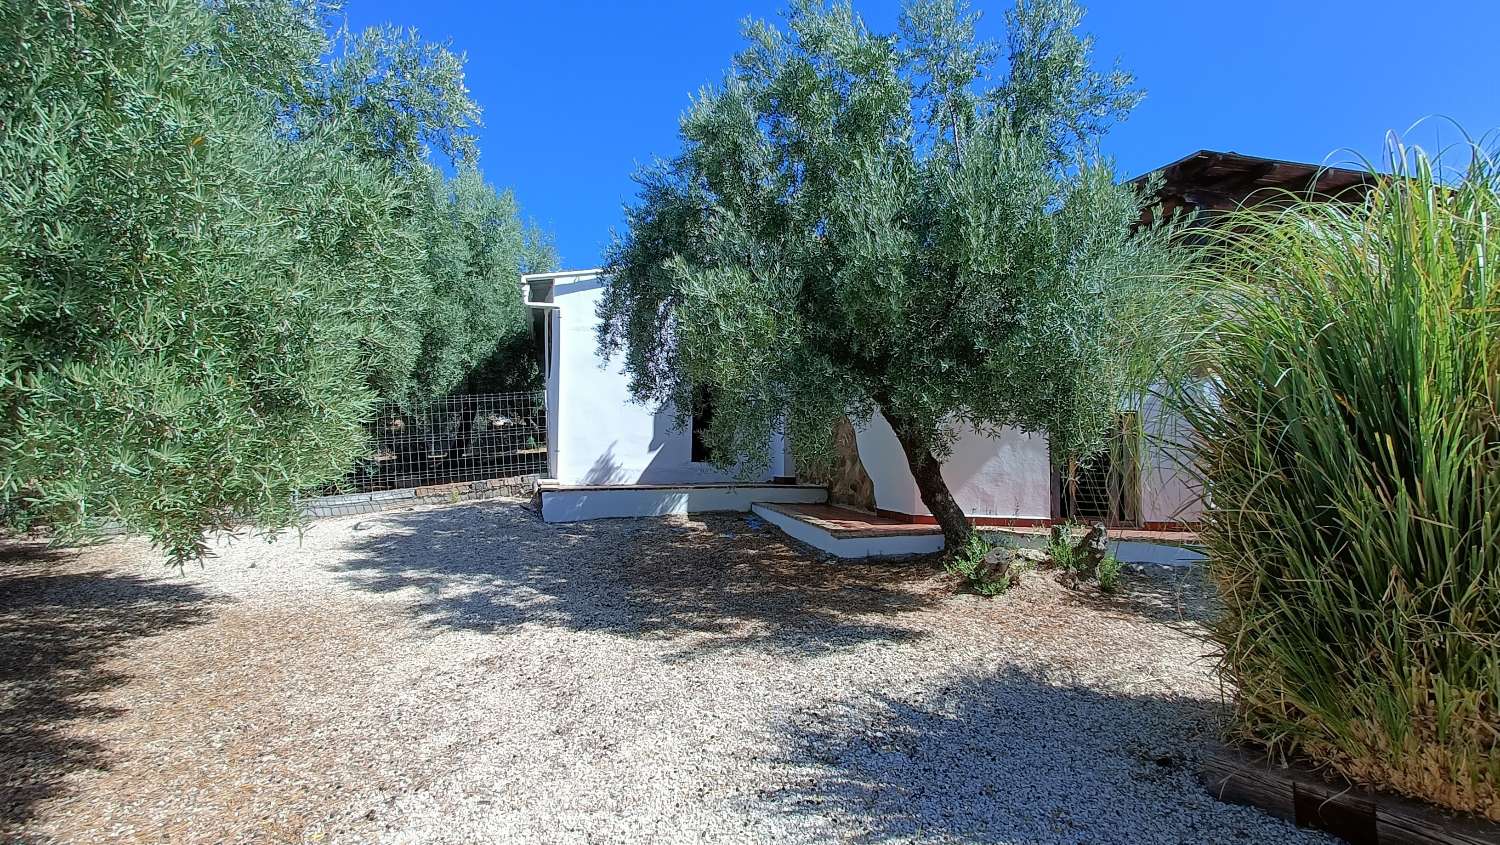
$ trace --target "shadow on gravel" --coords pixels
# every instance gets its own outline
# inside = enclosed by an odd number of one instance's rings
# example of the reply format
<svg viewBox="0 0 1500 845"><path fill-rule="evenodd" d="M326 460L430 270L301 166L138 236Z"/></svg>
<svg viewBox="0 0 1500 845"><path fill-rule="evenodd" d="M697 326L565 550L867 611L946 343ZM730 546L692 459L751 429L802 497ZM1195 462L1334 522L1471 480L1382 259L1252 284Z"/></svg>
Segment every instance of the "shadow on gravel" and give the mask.
<svg viewBox="0 0 1500 845"><path fill-rule="evenodd" d="M103 572L48 571L72 555L44 550L35 544L0 542L0 837L30 818L37 803L57 794L70 771L109 766L105 750L90 740L69 733L77 724L111 719L121 712L97 701L99 695L130 680L128 675L102 668L119 647L131 640L206 621L210 607L203 593L192 586Z"/></svg>
<svg viewBox="0 0 1500 845"><path fill-rule="evenodd" d="M784 738L773 762L797 774L792 787L767 789L746 800L782 813L835 827L841 842L931 841L1025 843L1333 842L1300 831L1251 809L1218 803L1194 779L1198 741L1214 735L1221 710L1214 702L1178 696L1108 692L1067 683L1049 683L1046 677L1011 668L990 676L959 679L937 691L905 698L854 696L841 702L796 713L780 726Z"/></svg>
<svg viewBox="0 0 1500 845"><path fill-rule="evenodd" d="M826 563L787 542L774 527L752 524L743 514L703 514L686 521L643 519L549 525L521 506L491 504L373 516L363 524L387 529L352 544L353 558L343 567L352 586L376 592L407 591L413 612L433 627L494 632L517 626L538 624L636 637L666 638L681 646L681 657L725 650L759 650L792 655L816 654L873 640L901 642L922 634L899 624L899 617L938 600L929 590L932 571L926 565Z"/></svg>
<svg viewBox="0 0 1500 845"><path fill-rule="evenodd" d="M1211 623L1218 617L1211 586L1203 583L1205 575L1201 567L1189 568L1155 567L1150 575L1127 571L1122 576L1122 589L1111 595L1100 594L1097 590L1076 590L1072 595L1075 603L1105 615L1131 615L1180 630L1201 635L1201 626Z"/></svg>

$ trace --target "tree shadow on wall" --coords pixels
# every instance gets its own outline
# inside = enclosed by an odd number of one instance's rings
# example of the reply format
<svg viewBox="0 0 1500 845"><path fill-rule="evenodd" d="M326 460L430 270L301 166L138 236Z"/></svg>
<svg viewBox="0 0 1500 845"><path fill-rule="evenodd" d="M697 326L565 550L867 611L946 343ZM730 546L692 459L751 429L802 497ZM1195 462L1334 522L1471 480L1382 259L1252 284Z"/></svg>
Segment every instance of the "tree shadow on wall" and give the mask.
<svg viewBox="0 0 1500 845"><path fill-rule="evenodd" d="M0 542L0 774L0 834L9 834L33 816L37 804L60 793L67 776L74 770L108 768L108 753L99 744L70 732L78 724L117 718L121 711L98 700L110 689L129 682L130 676L103 666L129 641L206 621L211 607L204 594L190 585L100 571L52 570L72 555L27 543Z"/></svg>
<svg viewBox="0 0 1500 845"><path fill-rule="evenodd" d="M342 566L350 583L361 589L404 596L412 613L434 628L498 632L530 624L671 641L680 657L744 648L802 657L854 646L870 640L901 642L923 636L921 631L903 624L901 616L927 607L943 595L933 588L931 567L909 562L855 564L826 560L790 543L772 527L741 514L704 514L691 518L602 520L554 525L517 506L488 504L410 512L373 518L384 530L352 543L353 558Z"/></svg>

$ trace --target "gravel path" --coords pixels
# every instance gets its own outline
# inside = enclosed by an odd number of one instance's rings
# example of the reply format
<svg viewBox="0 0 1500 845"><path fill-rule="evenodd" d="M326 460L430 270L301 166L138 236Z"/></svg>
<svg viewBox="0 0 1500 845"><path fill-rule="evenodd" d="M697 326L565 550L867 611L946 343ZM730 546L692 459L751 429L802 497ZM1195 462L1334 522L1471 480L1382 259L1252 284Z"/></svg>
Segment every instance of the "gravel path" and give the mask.
<svg viewBox="0 0 1500 845"><path fill-rule="evenodd" d="M59 555L12 543L0 552L0 841L53 842L934 842L1051 843L1328 842L1253 811L1210 801L1192 781L1193 762L1218 717L1219 692L1196 632L1206 606L1191 573L1133 573L1116 599L1067 590L1043 573L996 601L954 593L948 577L922 564L853 564L826 560L740 514L547 526L514 501L486 503L319 521L300 540L226 542L204 568L176 575L145 547L122 542Z"/></svg>

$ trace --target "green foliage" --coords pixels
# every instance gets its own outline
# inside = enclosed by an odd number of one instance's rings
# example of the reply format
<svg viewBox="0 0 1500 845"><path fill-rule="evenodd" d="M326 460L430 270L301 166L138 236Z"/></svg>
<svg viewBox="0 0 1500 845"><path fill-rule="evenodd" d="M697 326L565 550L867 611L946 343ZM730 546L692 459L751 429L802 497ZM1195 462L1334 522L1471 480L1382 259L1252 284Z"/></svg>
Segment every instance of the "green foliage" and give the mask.
<svg viewBox="0 0 1500 845"><path fill-rule="evenodd" d="M419 173L428 168L428 148L436 148L461 167L475 165L478 154L474 132L479 123L480 110L470 97L463 78L464 59L443 46L423 41L415 31L383 26L345 37L340 54L324 75L317 97L304 104L298 115L300 123L332 124L339 128L349 148L358 158L387 164L400 173Z"/></svg>
<svg viewBox="0 0 1500 845"><path fill-rule="evenodd" d="M1023 133L1041 133L1054 158L1066 161L1072 149L1104 134L1114 121L1122 120L1145 97L1143 92L1134 88L1135 78L1116 64L1109 74L1100 74L1091 68L1093 38L1076 35L1084 11L1069 0L1023 0L1007 12L1008 51L1012 57L1010 76L996 94L1007 112L1018 117L1016 128ZM953 0L937 0L937 5L945 5Z"/></svg>
<svg viewBox="0 0 1500 845"><path fill-rule="evenodd" d="M298 0L129 0L110 2L39 1L0 8L0 244L0 510L11 521L44 521L65 534L109 521L149 536L180 562L204 553L203 532L248 520L271 530L294 521L293 494L342 475L364 449L363 420L377 397L409 390L441 299L462 296L448 266L434 266L432 243L462 240L455 262L478 288L506 275L512 281L491 296L515 295L514 272L500 274L519 224L496 236L473 234L514 207L493 204L468 175L450 198L421 205L409 152L379 160L334 99L321 55L323 7ZM474 361L488 353L471 335L506 320L508 305L490 305L461 335ZM463 223L462 236L437 231L442 220Z"/></svg>
<svg viewBox="0 0 1500 845"><path fill-rule="evenodd" d="M216 63L227 73L242 81L262 102L276 110L279 117L290 119L302 106L318 99L323 77L319 60L329 47L327 32L332 18L339 10L337 3L320 0L207 0L203 4L211 13L209 38L195 45L195 49L211 53Z"/></svg>
<svg viewBox="0 0 1500 845"><path fill-rule="evenodd" d="M945 556L944 566L947 571L964 579L968 587L977 595L992 596L1003 594L1018 582L1024 571L1026 562L1019 558L1014 559L1012 565L1002 573L993 572L985 566L985 558L992 550L1007 548L1008 544L1003 541L993 543L982 534L973 531L964 546L956 552Z"/></svg>
<svg viewBox="0 0 1500 845"><path fill-rule="evenodd" d="M1095 574L1100 590L1106 593L1112 593L1117 589L1122 564L1114 555L1106 555L1099 563Z"/></svg>
<svg viewBox="0 0 1500 845"><path fill-rule="evenodd" d="M281 137L335 146L349 157L395 177L391 192L402 224L401 237L415 238L424 251L417 267L392 267L401 274L389 293L404 305L403 321L385 325L389 353L369 377L369 385L383 398L417 405L450 393L475 374L488 383L530 383L513 375L535 373L528 349L529 324L516 282L517 274L552 269L557 260L547 236L522 222L514 196L486 184L478 170L475 134L481 112L463 82L463 57L410 31L385 26L354 34L340 29L334 58L324 60L330 49L326 29L338 6L318 0L214 0L218 55L275 114ZM435 149L457 168L457 177L446 180L428 156Z"/></svg>
<svg viewBox="0 0 1500 845"><path fill-rule="evenodd" d="M506 393L541 390L544 386L543 376L538 359L536 341L530 333L503 336L493 349L472 368L452 393L457 394Z"/></svg>
<svg viewBox="0 0 1500 845"><path fill-rule="evenodd" d="M529 354L530 322L517 285L518 272L549 269L554 262L550 246L538 232L523 227L511 192L497 193L473 168L464 168L455 179L446 182L434 171L429 171L430 205L424 205L415 220L426 246L425 276L432 286L419 317L423 333L420 353L412 367L412 378L404 394L392 397L420 402L445 395L466 381L476 366L520 342ZM526 353L505 360L509 367L526 368L530 357Z"/></svg>
<svg viewBox="0 0 1500 845"><path fill-rule="evenodd" d="M1077 522L1070 521L1061 526L1061 532L1054 530L1049 537L1046 550L1049 558L1054 566L1066 572L1076 572L1079 565L1075 560L1073 543L1075 538L1078 526Z"/></svg>
<svg viewBox="0 0 1500 845"><path fill-rule="evenodd" d="M1088 454L1101 445L1113 414L1133 383L1132 363L1153 357L1164 276L1173 260L1157 230L1130 234L1142 201L1093 151L1096 134L1137 99L1125 75L1101 77L1087 71L1088 42L1072 34L1078 12L1070 2L1020 3L1012 14L1008 65L997 87L985 88L998 49L975 41L970 13L957 1L911 3L895 36L870 33L849 5L801 1L787 15L787 32L759 22L746 25L747 47L722 85L699 96L681 122L682 153L640 174L640 202L628 212L628 230L607 255L608 288L600 306L602 352L623 351L636 398L688 408L694 385L712 387L716 410L707 436L716 453L754 474L768 466L768 433L786 429L801 467L826 464L834 421L844 414L859 422L879 409L917 455L945 456L959 422L987 431L1004 425L1048 434L1059 453Z"/></svg>
<svg viewBox="0 0 1500 845"><path fill-rule="evenodd" d="M1210 386L1187 385L1174 396L1196 433L1194 467L1207 491L1203 538L1225 611L1214 630L1225 676L1236 690L1237 730L1244 738L1333 767L1352 779L1500 820L1500 450L1500 288L1492 261L1500 249L1500 177L1485 152L1476 149L1470 167L1446 185L1422 151L1396 148L1392 170L1363 205L1299 203L1282 212L1237 215L1203 280L1204 318L1198 335Z"/></svg>

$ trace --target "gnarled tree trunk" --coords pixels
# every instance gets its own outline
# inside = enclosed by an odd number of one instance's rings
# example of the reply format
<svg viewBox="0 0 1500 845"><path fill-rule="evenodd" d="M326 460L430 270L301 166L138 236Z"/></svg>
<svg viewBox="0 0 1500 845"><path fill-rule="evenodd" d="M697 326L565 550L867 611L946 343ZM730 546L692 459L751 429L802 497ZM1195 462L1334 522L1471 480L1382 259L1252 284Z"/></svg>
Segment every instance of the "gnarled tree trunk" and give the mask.
<svg viewBox="0 0 1500 845"><path fill-rule="evenodd" d="M942 473L942 465L932 452L929 439L920 435L910 421L888 415L888 419L903 450L923 503L941 526L945 541L945 551L949 554L955 553L966 545L973 532L972 526L950 492Z"/></svg>

